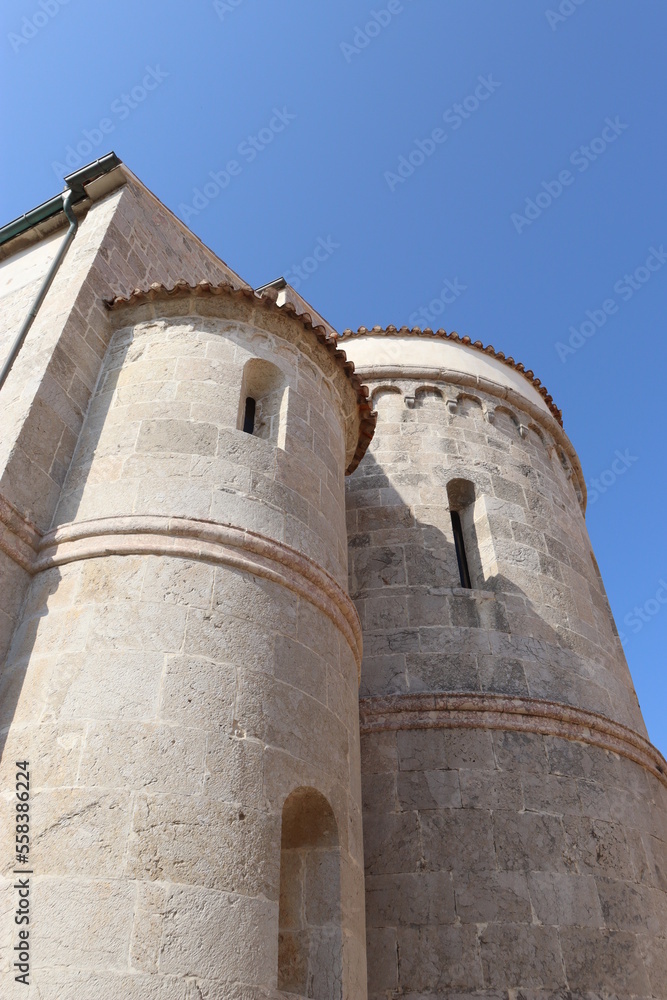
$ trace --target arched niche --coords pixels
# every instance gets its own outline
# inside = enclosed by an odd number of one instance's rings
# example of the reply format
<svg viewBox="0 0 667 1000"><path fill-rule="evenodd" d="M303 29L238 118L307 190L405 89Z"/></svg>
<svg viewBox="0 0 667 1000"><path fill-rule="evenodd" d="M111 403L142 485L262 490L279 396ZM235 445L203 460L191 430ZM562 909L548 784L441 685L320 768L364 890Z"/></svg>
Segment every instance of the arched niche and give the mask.
<svg viewBox="0 0 667 1000"><path fill-rule="evenodd" d="M285 373L275 364L260 358L253 358L246 362L243 372L243 378L239 409L238 428L254 436L274 441L283 447L288 389Z"/></svg>
<svg viewBox="0 0 667 1000"><path fill-rule="evenodd" d="M278 970L278 989L294 995L319 1000L342 1000L342 946L340 854L337 824L331 806L323 795L313 788L301 787L290 793L283 806L281 834Z"/></svg>

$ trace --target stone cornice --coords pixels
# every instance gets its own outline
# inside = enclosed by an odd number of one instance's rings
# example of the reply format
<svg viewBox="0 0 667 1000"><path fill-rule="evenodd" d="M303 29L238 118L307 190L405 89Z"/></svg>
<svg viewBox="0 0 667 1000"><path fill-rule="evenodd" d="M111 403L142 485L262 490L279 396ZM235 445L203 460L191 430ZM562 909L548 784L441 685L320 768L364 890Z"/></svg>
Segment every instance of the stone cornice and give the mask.
<svg viewBox="0 0 667 1000"><path fill-rule="evenodd" d="M667 761L647 739L628 727L596 713L559 703L544 700L474 693L421 694L366 698L360 701L360 730L362 735L391 730L456 728L476 728L490 730L509 730L557 737L580 742L612 752L631 760L645 768L667 787Z"/></svg>
<svg viewBox="0 0 667 1000"><path fill-rule="evenodd" d="M114 555L150 554L197 560L228 566L278 583L312 604L325 614L344 635L353 653L359 671L362 657L362 633L357 611L349 596L330 574L308 557L287 545L238 527L185 518L142 515L128 515L71 523L57 528L41 537L30 572L34 573L75 561Z"/></svg>
<svg viewBox="0 0 667 1000"><path fill-rule="evenodd" d="M351 339L357 336L424 336L450 340L491 356L521 374L544 399L546 404L557 421L562 427L562 411L556 407L552 397L531 370L525 368L523 364L515 361L512 357L506 357L504 353L496 350L492 345L484 346L481 341L472 342L469 336L460 336L454 332L449 333L441 328L435 331L430 328L409 328L405 326L398 328L390 324L388 327L375 326L371 328L360 327L355 331L349 328L344 330L339 336L340 340Z"/></svg>

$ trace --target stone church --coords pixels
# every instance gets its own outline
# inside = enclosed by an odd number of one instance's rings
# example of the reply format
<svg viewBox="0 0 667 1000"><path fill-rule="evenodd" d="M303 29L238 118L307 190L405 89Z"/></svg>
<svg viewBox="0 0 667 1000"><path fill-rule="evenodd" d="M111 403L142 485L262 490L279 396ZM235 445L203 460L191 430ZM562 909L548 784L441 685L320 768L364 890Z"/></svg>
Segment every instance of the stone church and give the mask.
<svg viewBox="0 0 667 1000"><path fill-rule="evenodd" d="M390 327L337 332L281 278L255 290L206 248L112 153L66 178L65 191L0 230L0 295L2 299L0 489L1 798L0 994L37 1000L396 1000L589 1000L667 997L667 763L649 741L587 532L583 473L555 403L534 373L496 349L450 332ZM29 774L29 809L18 778Z"/></svg>

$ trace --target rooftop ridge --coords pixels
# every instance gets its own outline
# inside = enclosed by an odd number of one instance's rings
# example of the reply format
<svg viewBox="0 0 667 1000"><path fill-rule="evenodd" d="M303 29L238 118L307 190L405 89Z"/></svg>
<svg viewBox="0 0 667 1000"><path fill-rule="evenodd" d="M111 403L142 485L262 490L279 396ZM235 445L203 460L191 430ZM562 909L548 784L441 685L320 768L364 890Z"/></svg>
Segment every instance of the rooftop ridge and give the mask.
<svg viewBox="0 0 667 1000"><path fill-rule="evenodd" d="M311 314L305 311L300 311L290 302L278 305L276 289L265 289L260 296L251 288L237 286L229 282L222 281L215 284L205 281L192 285L183 279L170 286L156 282L145 288L135 288L126 296L118 296L103 301L109 311L154 301L191 296L217 296L224 295L251 300L256 306L289 314L299 321L305 329L314 333L318 341L325 346L335 362L343 371L355 391L360 420L359 436L356 450L346 470L348 475L354 472L365 453L375 430L377 415L372 408L369 389L355 372L354 364L338 346L338 339L329 336L322 325L314 323Z"/></svg>
<svg viewBox="0 0 667 1000"><path fill-rule="evenodd" d="M355 336L391 335L404 336L412 335L416 336L423 335L436 337L453 341L481 352L493 357L522 375L543 398L550 411L561 427L563 427L562 412L556 405L553 399L539 378L535 376L533 371L511 357L496 349L491 345L486 346L479 340L473 342L470 337L466 335L462 337L455 332L449 333L442 328L435 330L428 328L411 327L388 325L387 327L375 326L369 328L362 326L355 330L347 328L338 335L339 340L350 339Z"/></svg>

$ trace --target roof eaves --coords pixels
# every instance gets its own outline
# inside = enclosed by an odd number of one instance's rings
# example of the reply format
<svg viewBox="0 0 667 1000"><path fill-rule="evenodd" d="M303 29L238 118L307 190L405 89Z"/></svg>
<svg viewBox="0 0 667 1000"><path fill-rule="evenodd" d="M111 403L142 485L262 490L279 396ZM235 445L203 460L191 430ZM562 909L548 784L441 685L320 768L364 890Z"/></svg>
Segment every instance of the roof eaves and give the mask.
<svg viewBox="0 0 667 1000"><path fill-rule="evenodd" d="M522 375L542 397L546 405L561 427L563 427L562 412L557 406L540 379L535 376L532 370L528 369L520 362L516 362L513 357L507 357L502 351L496 351L492 345L485 346L480 340L473 342L468 335L462 337L454 332L449 333L441 328L435 331L430 328L409 327L403 326L399 328L390 324L388 327L375 326L371 328L359 327L356 331L348 328L338 335L341 340L350 339L356 336L388 335L401 336L431 336L453 341L493 357Z"/></svg>
<svg viewBox="0 0 667 1000"><path fill-rule="evenodd" d="M72 204L76 204L86 199L87 195L85 185L116 168L122 162L113 151L81 168L65 177L66 190L62 192L11 222L0 228L0 247L4 244L62 211L64 194L67 189L73 191Z"/></svg>
<svg viewBox="0 0 667 1000"><path fill-rule="evenodd" d="M329 336L323 326L314 322L310 313L298 310L294 304L288 301L281 305L277 303L277 291L273 288L264 288L260 296L250 287L239 288L227 282L221 282L214 285L205 281L192 285L182 279L170 287L155 282L149 288L136 288L126 296L118 296L104 302L107 309L114 310L156 300L190 296L213 296L226 295L245 298L260 307L290 314L302 324L305 329L314 333L317 339L328 351L337 365L341 367L355 392L360 422L357 447L345 472L348 476L356 469L364 455L373 436L377 420L377 413L373 411L368 388L355 372L354 365L339 347L336 337Z"/></svg>

